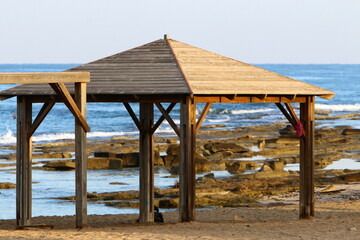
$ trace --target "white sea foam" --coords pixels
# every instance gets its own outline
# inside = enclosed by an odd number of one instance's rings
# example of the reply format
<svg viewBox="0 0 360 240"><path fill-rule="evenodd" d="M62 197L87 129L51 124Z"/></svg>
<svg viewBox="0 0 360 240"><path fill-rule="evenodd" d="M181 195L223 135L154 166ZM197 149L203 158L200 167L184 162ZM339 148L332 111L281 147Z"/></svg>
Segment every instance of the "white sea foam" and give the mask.
<svg viewBox="0 0 360 240"><path fill-rule="evenodd" d="M6 133L2 136L0 136L0 144L15 144L16 142L16 137L11 130L8 129Z"/></svg>
<svg viewBox="0 0 360 240"><path fill-rule="evenodd" d="M335 105L319 104L315 104L315 108L321 110L341 111L360 111L360 104L349 104Z"/></svg>
<svg viewBox="0 0 360 240"><path fill-rule="evenodd" d="M269 112L275 110L271 108L264 108L266 109L261 109L245 110L232 110L232 114L245 114L254 113Z"/></svg>
<svg viewBox="0 0 360 240"><path fill-rule="evenodd" d="M74 139L76 134L72 133L54 133L52 134L45 134L37 135L33 136L33 142L50 142L54 141L63 140ZM137 132L91 132L87 134L88 139L89 138L97 138L106 137L125 136L135 135L139 133ZM8 130L7 133L2 136L0 136L0 144L15 144L16 142L16 137L11 130Z"/></svg>
<svg viewBox="0 0 360 240"><path fill-rule="evenodd" d="M218 122L226 122L232 119L228 116L226 115L225 115L220 119L207 119L208 122L213 122L211 123Z"/></svg>
<svg viewBox="0 0 360 240"><path fill-rule="evenodd" d="M241 109L237 110L225 109L210 109L209 113L210 112L212 114L250 114L254 113L269 112L275 110L272 108L264 108L262 109Z"/></svg>

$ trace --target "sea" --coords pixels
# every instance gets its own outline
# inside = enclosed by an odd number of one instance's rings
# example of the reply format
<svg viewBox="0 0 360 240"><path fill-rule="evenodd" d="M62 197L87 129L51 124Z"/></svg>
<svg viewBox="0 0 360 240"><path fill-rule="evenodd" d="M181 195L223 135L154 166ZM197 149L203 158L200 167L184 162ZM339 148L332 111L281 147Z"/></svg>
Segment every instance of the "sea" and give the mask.
<svg viewBox="0 0 360 240"><path fill-rule="evenodd" d="M330 90L336 93L335 97L331 100L316 98L315 109L320 110L330 110L332 115L360 113L360 64L255 64L256 66L302 81ZM67 201L61 201L55 198L74 195L75 191L75 176L74 171L56 172L33 170L33 217L40 216L62 216L75 214L75 203ZM214 104L202 125L225 124L224 129L278 122L287 122L285 118L274 104L250 103L252 104ZM87 120L91 128L91 132L87 134L89 139L100 139L121 136L137 137L138 133L137 129L122 103L87 103ZM33 143L52 142L70 139L74 139L74 117L62 103L57 103L34 134ZM88 192L105 192L135 190L139 188L138 169L125 169L121 171L104 170L88 171ZM0 102L0 146L12 145L16 143L16 98L11 98ZM81 64L0 64L0 72L59 72ZM0 219L14 219L16 206L15 197L15 189L0 189ZM103 204L88 203L88 214L115 214L138 213L138 209L132 209L108 207ZM178 179L170 177L169 173L163 169L157 169L155 176L155 187L164 188L172 186ZM327 126L331 127L345 125L360 129L360 120L337 119L333 120L319 121L320 127ZM360 169L360 162L348 159L342 159L327 167L327 169ZM0 182L15 182L15 167L0 167ZM176 136L169 124L165 121L155 133L160 136ZM170 114L178 125L179 124L180 106L176 106ZM225 177L231 175L223 170L214 172L216 177ZM42 105L34 103L33 110L33 118L35 118ZM16 86L17 85L0 85L0 91ZM9 163L15 163L15 161L0 159L0 164ZM0 155L11 153L11 150L0 150ZM131 104L135 112L139 111L138 104ZM121 182L125 185L111 185L110 182ZM200 112L204 105L199 104L196 109ZM155 112L155 119L160 116L160 112ZM294 108L298 111L299 106L294 103ZM295 170L299 166L292 166Z"/></svg>

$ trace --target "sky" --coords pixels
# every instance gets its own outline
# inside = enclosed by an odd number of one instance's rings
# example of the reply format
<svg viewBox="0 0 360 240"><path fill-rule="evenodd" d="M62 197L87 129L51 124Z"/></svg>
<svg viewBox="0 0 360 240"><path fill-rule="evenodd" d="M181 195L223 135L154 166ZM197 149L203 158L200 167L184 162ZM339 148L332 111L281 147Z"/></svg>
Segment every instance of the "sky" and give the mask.
<svg viewBox="0 0 360 240"><path fill-rule="evenodd" d="M248 63L327 63L360 64L360 0L354 0L176 0L55 0L0 0L0 63L85 63L135 47L162 38L164 34L168 34L170 38Z"/></svg>

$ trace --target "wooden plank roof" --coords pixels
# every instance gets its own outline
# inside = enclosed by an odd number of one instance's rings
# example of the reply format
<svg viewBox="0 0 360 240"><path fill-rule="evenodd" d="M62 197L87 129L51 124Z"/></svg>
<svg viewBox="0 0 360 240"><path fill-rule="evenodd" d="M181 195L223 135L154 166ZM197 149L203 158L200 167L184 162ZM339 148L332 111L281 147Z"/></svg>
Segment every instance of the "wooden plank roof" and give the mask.
<svg viewBox="0 0 360 240"><path fill-rule="evenodd" d="M321 96L329 99L335 94L325 89L284 76L229 58L171 39L165 38L92 62L70 69L65 71L83 71L90 72L91 80L87 88L88 95L167 95L171 94L184 95L222 95L226 94L247 95L272 95ZM0 97L22 95L54 95L53 90L46 85L42 86L29 84L20 86L1 92ZM72 91L72 87L68 85L69 90Z"/></svg>

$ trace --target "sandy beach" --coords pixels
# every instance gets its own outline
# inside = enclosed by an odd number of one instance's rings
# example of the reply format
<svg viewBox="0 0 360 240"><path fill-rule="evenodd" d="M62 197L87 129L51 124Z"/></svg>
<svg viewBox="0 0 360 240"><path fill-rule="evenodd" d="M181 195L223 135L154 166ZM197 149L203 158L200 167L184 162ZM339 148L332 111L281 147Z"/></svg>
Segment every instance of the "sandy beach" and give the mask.
<svg viewBox="0 0 360 240"><path fill-rule="evenodd" d="M262 203L282 202L283 206L273 206L257 208L218 209L206 210L196 210L196 222L178 223L178 212L163 212L165 223L161 224L142 224L136 223L137 215L90 215L88 227L78 230L74 228L74 216L56 217L38 217L33 219L33 224L47 224L54 225L55 229L44 229L36 228L24 230L15 230L15 220L0 220L0 239L263 239L359 239L360 223L360 200L356 198L360 188L359 183L333 185L335 189L344 190L331 194L322 194L317 188L316 217L309 220L298 220L298 194L273 196L262 200Z"/></svg>

